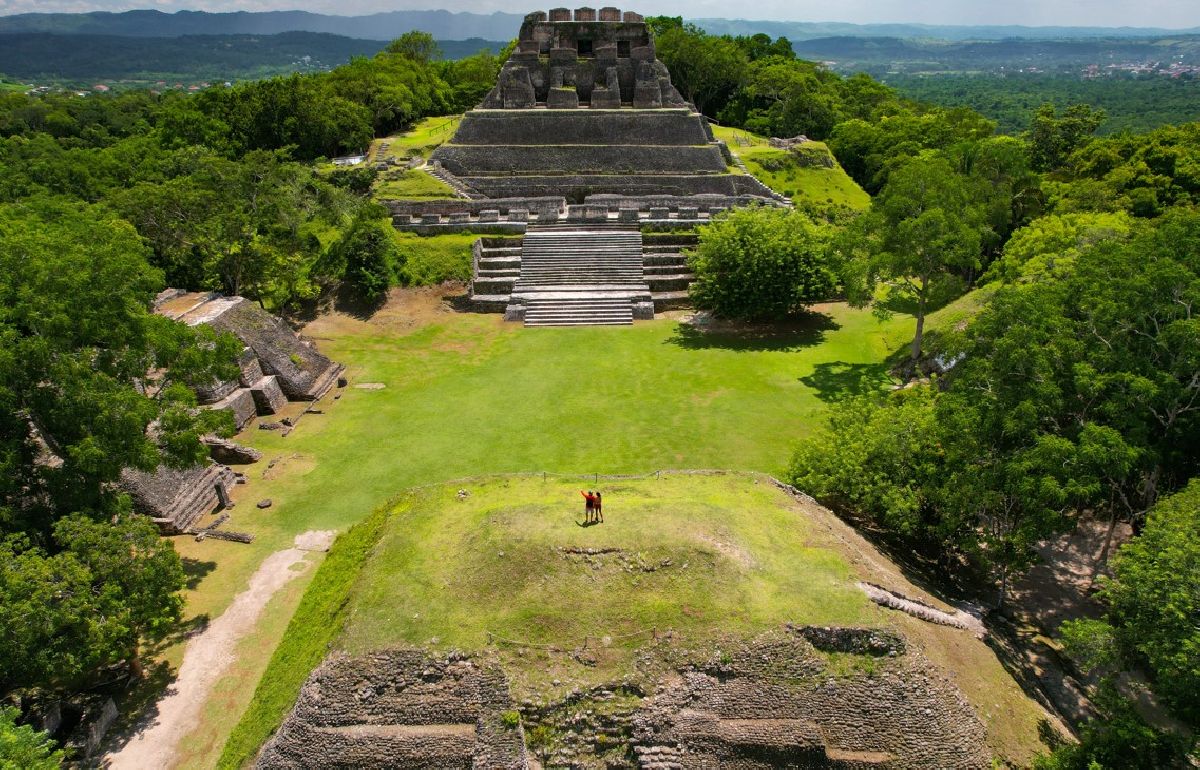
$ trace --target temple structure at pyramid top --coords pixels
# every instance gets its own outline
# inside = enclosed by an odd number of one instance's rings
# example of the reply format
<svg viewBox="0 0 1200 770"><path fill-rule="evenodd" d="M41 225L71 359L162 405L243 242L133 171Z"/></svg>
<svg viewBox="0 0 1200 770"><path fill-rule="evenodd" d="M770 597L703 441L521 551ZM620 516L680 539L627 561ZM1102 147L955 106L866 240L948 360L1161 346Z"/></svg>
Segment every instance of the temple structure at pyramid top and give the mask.
<svg viewBox="0 0 1200 770"><path fill-rule="evenodd" d="M732 199L751 197L771 201L775 194L752 177L733 167L729 151L715 139L707 120L691 107L673 84L667 67L656 58L653 36L641 15L609 7L598 10L584 7L573 11L563 8L529 14L522 25L516 48L502 67L497 83L476 109L467 112L453 137L431 155L431 166L459 192L482 199L562 197L568 204L585 204L592 196L717 196Z"/></svg>
<svg viewBox="0 0 1200 770"><path fill-rule="evenodd" d="M656 59L653 39L641 15L606 6L598 12L590 8L580 8L573 11L563 8L528 14L521 28L516 49L503 67L497 85L479 106L490 109L522 109L544 105L551 109L574 108L582 105L597 109L616 109L624 105L639 109L688 106L686 102L673 85L665 65Z"/></svg>

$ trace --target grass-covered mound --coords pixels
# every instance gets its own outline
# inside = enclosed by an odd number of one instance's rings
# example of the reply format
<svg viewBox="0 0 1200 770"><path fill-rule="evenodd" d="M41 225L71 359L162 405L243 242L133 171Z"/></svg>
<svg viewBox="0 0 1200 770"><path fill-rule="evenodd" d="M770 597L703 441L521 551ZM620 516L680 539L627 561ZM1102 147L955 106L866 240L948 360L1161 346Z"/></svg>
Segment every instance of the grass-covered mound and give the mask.
<svg viewBox="0 0 1200 770"><path fill-rule="evenodd" d="M751 174L776 191L791 198L798 205L810 204L818 207L831 205L862 209L869 207L870 197L843 170L825 144L821 142L808 142L792 150L771 148L767 139L739 129L714 126L714 135L725 142L732 153L740 158Z"/></svg>
<svg viewBox="0 0 1200 770"><path fill-rule="evenodd" d="M224 767L244 764L281 721L315 662L331 651L361 655L385 648L421 648L438 655L458 650L499 663L518 703L571 704L574 693L625 681L634 692L651 694L670 672L693 663L724 661L728 652L788 624L891 628L962 690L985 727L990 753L1024 762L1039 745L1038 726L1045 714L1025 696L987 646L960 629L932 625L873 605L855 583L867 579L913 595L926 596L881 555L823 508L793 498L757 474L666 473L633 479L616 479L530 475L471 479L411 490L341 539L313 581L221 760ZM830 676L878 676L882 668L869 657L837 654L824 661ZM605 524L585 526L580 486L605 492ZM531 742L553 740L531 734Z"/></svg>
<svg viewBox="0 0 1200 770"><path fill-rule="evenodd" d="M664 475L660 478L600 482L605 501L605 523L584 527L582 479L526 477L439 487L414 495L397 509L359 580L343 643L351 653L400 644L427 644L473 649L487 645L490 637L575 649L588 636L612 666L622 662L618 651L643 645L652 629L673 629L693 641L731 632L750 633L791 620L825 624L856 624L878 620L870 602L855 586L843 555L830 548L784 494L768 483L736 476Z"/></svg>

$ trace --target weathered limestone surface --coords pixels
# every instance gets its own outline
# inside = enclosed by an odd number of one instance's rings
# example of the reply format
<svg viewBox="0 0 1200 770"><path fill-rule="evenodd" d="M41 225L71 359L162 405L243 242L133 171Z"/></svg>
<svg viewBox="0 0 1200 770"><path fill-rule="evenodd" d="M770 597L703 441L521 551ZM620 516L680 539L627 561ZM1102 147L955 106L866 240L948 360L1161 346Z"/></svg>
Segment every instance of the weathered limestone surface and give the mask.
<svg viewBox="0 0 1200 770"><path fill-rule="evenodd" d="M736 770L762 770L783 765L820 768L986 768L991 765L983 726L961 693L944 674L917 653L899 654L885 632L855 630L849 634L822 628L814 634L823 643L855 649L872 637L896 654L877 658L871 673L831 674L802 631L768 636L733 652L730 661L685 669L674 680L659 689L635 717L633 735L642 767L652 767L654 761L669 759L676 768L732 768Z"/></svg>
<svg viewBox="0 0 1200 770"><path fill-rule="evenodd" d="M268 375L262 377L250 386L250 391L259 414L274 414L282 409L287 404L287 398L280 387L277 376Z"/></svg>
<svg viewBox="0 0 1200 770"><path fill-rule="evenodd" d="M192 293L168 290L161 294L155 304L155 312L191 325L206 324L219 331L231 333L251 350L258 361L261 374L276 375L281 388L288 398L298 400L315 400L333 387L344 368L322 355L316 348L300 339L283 320L268 313L256 304L242 297L227 297L213 293ZM254 374L252 369L243 368L243 378Z"/></svg>
<svg viewBox="0 0 1200 770"><path fill-rule="evenodd" d="M242 430L258 413L256 401L250 389L239 387L231 392L221 400L211 404L210 408L217 410L227 410L232 414L235 427L238 431Z"/></svg>
<svg viewBox="0 0 1200 770"><path fill-rule="evenodd" d="M222 464L248 464L258 462L262 457L262 452L252 447L245 446L217 436L210 435L202 437L202 441L209 450L213 460Z"/></svg>
<svg viewBox="0 0 1200 770"><path fill-rule="evenodd" d="M404 767L437 769L466 768L521 770L529 766L521 727L502 724L501 713L511 708L507 682L499 668L455 654L437 658L416 649L380 652L356 658L334 655L314 671L303 688L292 713L261 753L255 766L262 768Z"/></svg>
<svg viewBox="0 0 1200 770"><path fill-rule="evenodd" d="M128 468L122 471L119 483L122 490L130 495L135 512L152 518L165 533L176 534L188 531L200 517L215 510L236 482L232 471L223 465L209 464L181 470L160 466L154 473Z"/></svg>

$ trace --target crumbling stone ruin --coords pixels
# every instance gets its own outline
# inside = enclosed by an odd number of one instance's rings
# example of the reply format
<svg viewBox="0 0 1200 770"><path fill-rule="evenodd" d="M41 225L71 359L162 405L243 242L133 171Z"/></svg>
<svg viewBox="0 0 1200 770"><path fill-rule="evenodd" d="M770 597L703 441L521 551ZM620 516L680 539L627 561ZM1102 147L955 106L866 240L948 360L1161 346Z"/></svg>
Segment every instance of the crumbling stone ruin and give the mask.
<svg viewBox="0 0 1200 770"><path fill-rule="evenodd" d="M231 333L245 345L239 360L239 379L215 383L197 392L201 403L217 409L229 409L239 430L257 414L275 414L290 400L311 401L319 399L335 385L345 368L326 357L301 338L281 319L268 313L256 304L242 297L227 297L219 294L167 289L156 298L154 309L156 313L190 325L205 324L219 331Z"/></svg>
<svg viewBox="0 0 1200 770"><path fill-rule="evenodd" d="M130 468L123 469L119 482L122 490L129 494L135 511L152 518L162 531L168 534L177 534L190 531L198 519L220 507L226 507L231 489L236 483L235 473L225 465L207 464L182 470L161 466L153 473Z"/></svg>
<svg viewBox="0 0 1200 770"><path fill-rule="evenodd" d="M310 676L291 715L259 755L258 768L378 766L460 768L639 768L643 770L686 770L717 767L744 770L791 767L865 770L869 768L985 768L991 766L983 725L956 686L897 633L887 629L789 626L734 645L710 660L698 660L658 675L650 688L629 681L569 692L560 701L511 704L504 675L497 666L455 653L440 657L418 651L387 651L356 658L335 654Z"/></svg>
<svg viewBox="0 0 1200 770"><path fill-rule="evenodd" d="M239 377L196 389L199 402L209 408L230 410L238 431L257 415L277 413L290 400L312 401L320 398L337 383L345 368L333 362L297 336L284 322L243 297L226 297L219 294L167 289L155 299L154 312L190 325L206 324L217 330L234 334L246 346L239 355ZM131 496L135 512L151 517L167 535L192 532L197 521L204 515L232 505L229 494L238 476L221 462L255 462L261 455L254 450L214 437L204 438L217 463L179 470L161 466L153 473L130 468L121 472L120 487Z"/></svg>
<svg viewBox="0 0 1200 770"><path fill-rule="evenodd" d="M819 768L985 768L990 766L983 725L956 686L917 652L907 652L876 632L793 629L790 633L768 635L729 654L727 658L683 670L654 694L634 719L634 749L641 768L731 768L735 770L757 770L784 766ZM835 673L806 638L810 635L828 651L858 654L866 645L869 665L848 673Z"/></svg>
<svg viewBox="0 0 1200 770"><path fill-rule="evenodd" d="M416 650L379 652L358 658L334 655L310 675L289 718L262 751L255 766L262 768L352 767L356 768L395 767L447 770L471 768L503 770L529 767L521 726L511 706L506 678L497 667L456 654L436 657Z"/></svg>

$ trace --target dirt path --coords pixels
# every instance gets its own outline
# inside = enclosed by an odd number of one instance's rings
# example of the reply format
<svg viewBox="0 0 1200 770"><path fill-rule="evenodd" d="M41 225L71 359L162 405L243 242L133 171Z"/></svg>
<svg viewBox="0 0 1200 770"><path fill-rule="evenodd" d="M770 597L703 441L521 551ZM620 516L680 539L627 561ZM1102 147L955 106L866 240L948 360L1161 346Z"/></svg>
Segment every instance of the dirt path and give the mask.
<svg viewBox="0 0 1200 770"><path fill-rule="evenodd" d="M246 589L235 597L229 608L188 643L176 680L121 747L105 755L104 766L116 769L142 770L146 768L166 768L173 765L178 742L195 728L205 701L212 688L233 661L233 653L239 640L252 631L267 602L286 584L307 569L306 555L309 551L327 551L335 533L312 531L296 536L293 547L272 554L266 558L251 578Z"/></svg>

